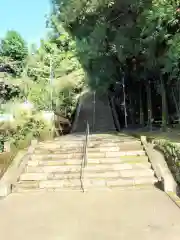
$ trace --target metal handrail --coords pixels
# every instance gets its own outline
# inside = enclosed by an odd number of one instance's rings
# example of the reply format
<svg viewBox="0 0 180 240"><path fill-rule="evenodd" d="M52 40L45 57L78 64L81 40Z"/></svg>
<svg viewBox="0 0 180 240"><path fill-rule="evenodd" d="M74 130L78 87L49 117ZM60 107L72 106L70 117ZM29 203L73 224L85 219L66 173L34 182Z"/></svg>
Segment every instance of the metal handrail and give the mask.
<svg viewBox="0 0 180 240"><path fill-rule="evenodd" d="M83 156L81 166L80 176L81 186L82 191L84 192L83 177L84 179L84 169L87 165L87 149L88 145L89 133L89 124L87 120L86 127L85 138L83 148Z"/></svg>
<svg viewBox="0 0 180 240"><path fill-rule="evenodd" d="M89 135L89 124L87 120L86 126L86 130L85 139L83 151L83 167L86 167L87 165L87 150Z"/></svg>
<svg viewBox="0 0 180 240"><path fill-rule="evenodd" d="M95 123L96 109L96 91L94 91L93 94L93 132L95 129Z"/></svg>

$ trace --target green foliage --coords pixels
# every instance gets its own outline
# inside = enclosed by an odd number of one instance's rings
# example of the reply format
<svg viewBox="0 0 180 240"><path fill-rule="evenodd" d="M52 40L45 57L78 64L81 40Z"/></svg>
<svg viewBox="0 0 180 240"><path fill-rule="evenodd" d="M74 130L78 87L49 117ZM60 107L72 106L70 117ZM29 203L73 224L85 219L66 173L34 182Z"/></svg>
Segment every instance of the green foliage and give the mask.
<svg viewBox="0 0 180 240"><path fill-rule="evenodd" d="M180 59L179 41L180 17L180 1L156 0L148 1L135 0L120 1L114 0L87 1L77 0L52 0L53 11L52 14L55 19L51 25L55 32L58 33L58 26L63 26L76 42L77 55L84 70L88 76L87 81L88 85L92 88L101 91L107 91L111 85L115 85L117 82L122 81L123 74L126 80L127 94L127 101L134 97L139 98L134 92L134 85L138 85L137 89L142 88L146 95L147 109L151 112L151 84L158 90L152 94L161 96L161 109L164 125L167 120L165 116L167 105L173 105L167 100L173 98L165 91L174 84L180 91L178 81L179 77ZM147 114L149 119L152 114ZM152 118L147 120L151 122Z"/></svg>
<svg viewBox="0 0 180 240"><path fill-rule="evenodd" d="M2 141L0 141L0 147L3 148L4 137L12 142L17 148L27 146L32 138L43 138L43 136L52 135L53 126L49 126L42 117L40 113L41 110L51 110L67 118L71 119L73 113L77 102L77 96L83 90L85 74L77 57L76 44L68 33L63 28L57 27L60 31L55 36L55 32L51 32L46 40L42 40L39 48L32 46L28 55L25 43L18 33L12 31L7 33L6 37L2 40L0 48L0 66L2 66L2 88L0 84L1 101L4 107L1 106L1 111L13 114L15 117L15 121L1 124ZM19 111L19 104L26 100L34 105L34 112L29 111L25 112Z"/></svg>
<svg viewBox="0 0 180 240"><path fill-rule="evenodd" d="M15 148L23 148L28 146L33 138L37 138L37 139L41 138L42 133L46 132L46 135L49 134L50 129L52 133L53 128L46 121L43 117L43 115L36 111L28 110L23 110L21 106L20 106L17 101L16 103L12 102L10 104L10 102L5 106L4 107L4 112L8 111L9 112L13 115L14 115L14 120L10 122L1 122L1 136L0 140L1 144L0 144L2 148L3 146L4 141L9 141L17 147Z"/></svg>
<svg viewBox="0 0 180 240"><path fill-rule="evenodd" d="M0 60L1 72L7 73L6 79L10 78L8 77L12 77L14 78L18 76L18 78L21 74L25 65L25 63L28 53L28 49L24 40L17 31L8 31L6 35L2 40L1 38L0 47Z"/></svg>
<svg viewBox="0 0 180 240"><path fill-rule="evenodd" d="M1 56L8 57L14 60L15 61L21 61L25 59L27 57L28 53L27 47L25 42L18 32L14 31L8 31L4 39L1 40L0 52Z"/></svg>
<svg viewBox="0 0 180 240"><path fill-rule="evenodd" d="M69 35L62 27L58 27L60 33L56 33L56 37L53 32L50 34L49 39L41 41L41 46L33 55L28 57L28 61L26 68L26 74L25 79L33 79L31 80L27 80L26 91L27 92L26 97L27 99L35 104L37 109L42 110L50 110L52 109L61 113L65 117L71 118L72 113L73 113L76 101L76 96L82 89L84 84L84 80L85 76L81 66L77 57L76 47L75 43Z"/></svg>
<svg viewBox="0 0 180 240"><path fill-rule="evenodd" d="M40 133L46 126L45 121L42 119L38 119L36 114L29 115L22 111L17 117L16 115L16 122L14 126L14 130L12 135L10 136L11 142L15 144L15 146L20 147L23 143L28 141L29 144L32 138L40 138Z"/></svg>
<svg viewBox="0 0 180 240"><path fill-rule="evenodd" d="M0 153L3 152L4 148L4 136L2 135L0 135Z"/></svg>
<svg viewBox="0 0 180 240"><path fill-rule="evenodd" d="M164 154L168 165L174 177L178 184L180 184L180 150L179 146L177 144L170 142L166 140L157 140L154 142L163 153Z"/></svg>
<svg viewBox="0 0 180 240"><path fill-rule="evenodd" d="M167 72L172 74L172 78L179 75L177 67L179 59L178 57L179 53L178 46L179 37L180 15L177 10L179 2L177 1L172 2L167 0L163 1L159 0L141 2L140 0L134 1L130 0L126 1L112 1L108 0L94 1L75 1L67 0L65 1L57 0L53 2L54 10L54 14L63 24L66 29L76 38L78 53L83 66L91 77L92 86L98 80L98 85L104 85L104 82L109 82L110 85L113 80L118 81L118 68L121 69L125 67L131 72L134 72L139 71L139 55L143 54L144 66L141 71L140 75L144 75L144 69L152 71L155 67L163 74ZM127 64L127 59L136 58L136 71L134 67L129 68ZM105 83L106 87L109 85Z"/></svg>

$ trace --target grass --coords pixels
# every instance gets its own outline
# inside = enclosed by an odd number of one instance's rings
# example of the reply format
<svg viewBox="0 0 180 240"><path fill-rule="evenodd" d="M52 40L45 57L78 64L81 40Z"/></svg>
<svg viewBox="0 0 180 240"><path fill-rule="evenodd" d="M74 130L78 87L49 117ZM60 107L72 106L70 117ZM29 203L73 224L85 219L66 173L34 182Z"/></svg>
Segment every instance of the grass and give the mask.
<svg viewBox="0 0 180 240"><path fill-rule="evenodd" d="M147 139L150 140L156 139L157 140L165 140L169 141L173 143L180 143L180 129L169 129L165 132L160 131L162 130L150 131L144 131L141 129L139 130L127 132L127 134L135 136L139 138L141 136L147 136Z"/></svg>

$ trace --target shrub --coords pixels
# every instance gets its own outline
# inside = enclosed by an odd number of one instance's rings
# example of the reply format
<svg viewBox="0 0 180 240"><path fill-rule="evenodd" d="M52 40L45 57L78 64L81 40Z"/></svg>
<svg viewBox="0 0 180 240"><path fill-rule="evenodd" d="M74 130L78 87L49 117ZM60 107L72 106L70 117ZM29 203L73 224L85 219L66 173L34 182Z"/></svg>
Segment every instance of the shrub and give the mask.
<svg viewBox="0 0 180 240"><path fill-rule="evenodd" d="M4 139L3 135L0 135L0 152L3 152L4 148Z"/></svg>
<svg viewBox="0 0 180 240"><path fill-rule="evenodd" d="M163 152L168 165L177 183L180 184L180 148L178 144L170 142L167 140L154 140L154 142L162 152Z"/></svg>
<svg viewBox="0 0 180 240"><path fill-rule="evenodd" d="M14 121L1 123L2 140L0 139L1 146L2 145L5 139L15 145L18 149L27 147L30 143L31 139L35 138L40 139L42 139L42 135L44 136L43 139L47 134L49 137L53 130L53 126L44 120L42 115L31 109L28 110L22 109L18 106L17 102L15 103L8 103L6 107L9 106L9 110L14 117Z"/></svg>

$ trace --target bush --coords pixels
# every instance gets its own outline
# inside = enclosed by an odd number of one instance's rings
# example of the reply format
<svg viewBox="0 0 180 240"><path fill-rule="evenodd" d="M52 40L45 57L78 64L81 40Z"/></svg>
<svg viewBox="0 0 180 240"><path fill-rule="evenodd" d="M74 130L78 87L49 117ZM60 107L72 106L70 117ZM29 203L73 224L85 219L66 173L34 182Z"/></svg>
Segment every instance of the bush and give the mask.
<svg viewBox="0 0 180 240"><path fill-rule="evenodd" d="M167 140L155 140L153 141L163 153L164 155L169 168L171 171L177 183L180 184L180 146L179 148L178 144L170 142Z"/></svg>
<svg viewBox="0 0 180 240"><path fill-rule="evenodd" d="M39 139L43 139L48 136L52 135L53 128L54 127L47 122L46 122L42 115L38 113L34 110L28 109L30 110L24 110L20 108L19 109L17 104L12 104L10 108L9 106L9 111L11 108L11 112L14 116L14 120L10 122L1 123L1 132L2 132L0 140L0 144L1 148L3 148L3 144L5 139L13 144L16 148L21 149L27 147L30 143L33 138ZM7 105L10 106L10 103Z"/></svg>
<svg viewBox="0 0 180 240"><path fill-rule="evenodd" d="M0 153L3 152L4 148L4 139L3 135L0 135Z"/></svg>
<svg viewBox="0 0 180 240"><path fill-rule="evenodd" d="M45 132L45 129L48 135L48 133L49 127L47 123L45 123L45 121L39 114L35 113L31 115L32 114L25 113L22 111L18 118L15 119L16 123L14 131L10 138L11 138L11 142L15 144L18 148L22 147L22 145L24 145L23 147L25 147L30 144L30 142L33 138L40 139L41 139L41 134Z"/></svg>

